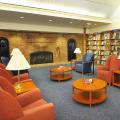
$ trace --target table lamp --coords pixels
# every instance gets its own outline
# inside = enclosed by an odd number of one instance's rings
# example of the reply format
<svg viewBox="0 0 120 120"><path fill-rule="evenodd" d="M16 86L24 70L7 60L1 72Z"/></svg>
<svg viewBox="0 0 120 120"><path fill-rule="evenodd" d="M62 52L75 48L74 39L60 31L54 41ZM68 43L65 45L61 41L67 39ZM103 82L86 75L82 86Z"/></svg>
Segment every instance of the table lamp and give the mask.
<svg viewBox="0 0 120 120"><path fill-rule="evenodd" d="M18 48L14 48L11 53L11 55L15 55L22 54L22 53Z"/></svg>
<svg viewBox="0 0 120 120"><path fill-rule="evenodd" d="M22 87L22 84L20 82L20 70L23 70L31 68L30 67L29 63L27 61L24 56L19 49L13 49L12 53L10 54L13 55L10 60L6 67L7 70L17 70L18 72L18 81L16 85L17 90L18 89Z"/></svg>
<svg viewBox="0 0 120 120"><path fill-rule="evenodd" d="M80 48L76 48L74 51L74 53L79 54L77 53L81 53L81 52Z"/></svg>
<svg viewBox="0 0 120 120"><path fill-rule="evenodd" d="M80 54L81 52L80 48L76 48L74 51L75 54ZM72 66L72 59L71 61L71 68Z"/></svg>

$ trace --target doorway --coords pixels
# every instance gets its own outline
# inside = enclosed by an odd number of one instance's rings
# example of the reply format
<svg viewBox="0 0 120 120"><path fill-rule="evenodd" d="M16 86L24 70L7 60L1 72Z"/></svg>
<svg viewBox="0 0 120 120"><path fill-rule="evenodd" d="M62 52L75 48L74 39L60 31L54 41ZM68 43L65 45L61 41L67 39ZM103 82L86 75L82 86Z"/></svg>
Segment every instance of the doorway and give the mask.
<svg viewBox="0 0 120 120"><path fill-rule="evenodd" d="M74 51L76 48L76 40L71 38L72 39L69 39L67 44L68 46L68 61L71 61L72 59L76 59L76 53L75 55Z"/></svg>

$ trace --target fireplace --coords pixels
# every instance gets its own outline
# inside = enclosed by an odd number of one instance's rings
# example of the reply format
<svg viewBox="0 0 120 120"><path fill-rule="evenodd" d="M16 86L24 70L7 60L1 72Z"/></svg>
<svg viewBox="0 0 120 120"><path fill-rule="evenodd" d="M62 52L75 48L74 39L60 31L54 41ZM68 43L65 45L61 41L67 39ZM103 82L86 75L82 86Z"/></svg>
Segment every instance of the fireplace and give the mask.
<svg viewBox="0 0 120 120"><path fill-rule="evenodd" d="M38 64L49 63L53 63L53 53L48 51L36 51L38 52L31 53L30 56L30 64Z"/></svg>

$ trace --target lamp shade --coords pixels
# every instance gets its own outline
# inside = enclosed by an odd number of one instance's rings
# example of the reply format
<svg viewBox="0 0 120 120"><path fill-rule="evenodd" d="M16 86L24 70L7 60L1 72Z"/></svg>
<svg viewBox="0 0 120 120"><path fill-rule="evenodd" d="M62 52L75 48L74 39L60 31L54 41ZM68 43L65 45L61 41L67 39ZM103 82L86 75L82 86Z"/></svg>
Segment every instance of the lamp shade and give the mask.
<svg viewBox="0 0 120 120"><path fill-rule="evenodd" d="M18 49L18 48L14 48L11 53L11 55L18 55L23 53Z"/></svg>
<svg viewBox="0 0 120 120"><path fill-rule="evenodd" d="M80 48L76 48L74 52L75 53L81 53L81 52Z"/></svg>
<svg viewBox="0 0 120 120"><path fill-rule="evenodd" d="M29 63L27 61L23 55L24 54L21 54L17 55L13 55L8 64L6 67L7 70L20 70L29 69L30 67Z"/></svg>
<svg viewBox="0 0 120 120"><path fill-rule="evenodd" d="M119 54L118 59L120 59L120 55Z"/></svg>

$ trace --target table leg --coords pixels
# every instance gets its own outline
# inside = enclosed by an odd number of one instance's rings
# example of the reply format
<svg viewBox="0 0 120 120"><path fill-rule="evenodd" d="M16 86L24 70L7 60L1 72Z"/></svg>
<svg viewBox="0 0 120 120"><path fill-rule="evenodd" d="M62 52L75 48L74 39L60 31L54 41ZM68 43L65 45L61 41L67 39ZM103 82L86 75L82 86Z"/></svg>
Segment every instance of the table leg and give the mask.
<svg viewBox="0 0 120 120"><path fill-rule="evenodd" d="M90 106L91 109L92 99L92 92L90 90L89 94L89 98Z"/></svg>
<svg viewBox="0 0 120 120"><path fill-rule="evenodd" d="M74 86L72 90L72 91L74 95Z"/></svg>

